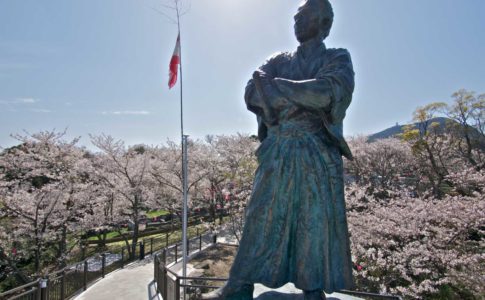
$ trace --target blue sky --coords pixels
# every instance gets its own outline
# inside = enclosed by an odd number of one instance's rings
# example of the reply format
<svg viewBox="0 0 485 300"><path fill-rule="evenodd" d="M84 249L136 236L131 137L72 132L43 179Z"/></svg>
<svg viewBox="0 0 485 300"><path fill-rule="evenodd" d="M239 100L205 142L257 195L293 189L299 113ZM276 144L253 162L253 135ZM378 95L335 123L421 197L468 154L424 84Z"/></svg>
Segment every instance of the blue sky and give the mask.
<svg viewBox="0 0 485 300"><path fill-rule="evenodd" d="M7 147L17 142L8 136L12 133L67 128L69 137L82 136L81 143L90 146L88 134L108 133L129 143L159 144L169 139L178 141L180 132L178 87L168 91L168 64L176 39L176 27L152 8L164 10L165 0L0 0L0 146ZM450 101L453 92L461 88L485 93L485 0L364 0L334 0L335 21L331 36L326 40L327 47L348 48L352 55L356 74L356 91L345 122L345 135L373 133L398 123L409 122L415 107L434 101ZM300 1L292 0L192 0L190 10L183 18L182 35L184 78L185 132L195 138L202 138L207 134L256 133L255 117L246 110L243 99L244 87L253 70L274 52L296 49L297 44L292 31L292 17Z"/></svg>

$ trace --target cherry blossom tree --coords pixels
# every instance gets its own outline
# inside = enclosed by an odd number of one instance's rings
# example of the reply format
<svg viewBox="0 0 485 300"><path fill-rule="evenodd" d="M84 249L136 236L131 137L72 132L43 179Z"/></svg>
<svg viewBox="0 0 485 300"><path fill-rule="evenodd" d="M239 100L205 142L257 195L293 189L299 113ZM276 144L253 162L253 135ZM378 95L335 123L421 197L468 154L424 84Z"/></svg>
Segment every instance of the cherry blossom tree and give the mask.
<svg viewBox="0 0 485 300"><path fill-rule="evenodd" d="M443 103L432 103L416 109L413 119L419 128L412 126L406 126L402 135L403 140L409 143L412 148L413 153L418 162L421 166L421 171L426 178L433 189L433 194L438 197L443 197L444 193L443 186L447 185L446 178L450 171L449 168L456 163L456 158L450 155L449 138L444 134L442 125L432 120L447 106Z"/></svg>
<svg viewBox="0 0 485 300"><path fill-rule="evenodd" d="M182 219L182 205L183 185L182 162L182 153L180 145L172 141L168 141L166 144L154 149L153 154L155 158L150 172L153 183L152 186L156 194L156 207L169 211L171 215L178 215L180 223ZM205 148L200 142L189 140L188 145L188 184L189 208L196 205L196 201L200 198L201 190L200 186L202 181L207 173L201 163L206 154Z"/></svg>
<svg viewBox="0 0 485 300"><path fill-rule="evenodd" d="M404 186L410 186L416 179L411 177L416 176L416 165L409 145L396 138L381 139L372 142L368 142L367 137L360 136L349 139L349 143L354 157L353 161L345 160L345 168L347 176L356 181L362 186L367 186L369 192L376 196L387 197L394 191L400 190Z"/></svg>
<svg viewBox="0 0 485 300"><path fill-rule="evenodd" d="M403 295L407 299L435 298L440 299L473 299L483 297L485 277L485 257L483 253L485 237L485 174L478 164L471 163L465 134L457 130L455 126L442 126L432 122L436 114L445 112L451 109L468 111L455 102L451 107L441 104L433 104L417 109L414 116L421 128L406 128L401 140L391 139L369 143L365 137L352 138L349 142L355 157L354 161L346 163L346 170L351 179L346 191L349 227L351 235L353 260L355 264L354 274L359 289L375 292ZM483 150L477 146L472 149L472 158L478 162ZM387 189L388 193L375 193L379 188ZM469 96L459 93L454 96L460 98ZM479 115L480 110L476 108L473 113ZM470 128L476 126L469 122Z"/></svg>
<svg viewBox="0 0 485 300"><path fill-rule="evenodd" d="M224 203L230 219L230 229L237 240L239 240L242 233L246 203L249 199L252 189L253 178L257 167L257 163L255 155L255 151L260 142L248 135L238 134L237 135L212 137L208 141L211 151L217 158L217 163L213 163L212 171L209 181L212 189L216 185L216 190L219 194L220 203ZM217 177L217 180L212 179Z"/></svg>
<svg viewBox="0 0 485 300"><path fill-rule="evenodd" d="M148 146L142 146L126 147L123 141L115 139L108 135L101 135L99 136L91 136L91 142L102 152L95 155L94 160L94 176L102 186L105 192L104 203L101 207L106 217L105 221L112 223L118 231L120 235L124 237L131 258L134 258L136 248L139 236L139 227L140 221L145 212L151 208L154 197L153 191L149 187L149 180L151 164L155 158ZM121 231L120 222L130 222L134 225L130 236ZM131 244L127 241L131 237Z"/></svg>
<svg viewBox="0 0 485 300"><path fill-rule="evenodd" d="M421 299L434 295L440 295L444 298L462 299L484 294L483 281L485 277L485 257L483 253L483 244L485 236L485 198L479 194L474 197L450 196L440 199L410 198L404 191L401 196L388 202L379 201L365 193L361 187L352 184L347 190L348 221L351 235L353 259L356 265L354 273L359 288L374 292L400 294L412 299Z"/></svg>
<svg viewBox="0 0 485 300"><path fill-rule="evenodd" d="M65 131L60 133L52 131L33 134L13 136L20 141L21 145L5 150L0 157L0 197L1 205L0 216L6 224L7 231L2 233L10 238L1 239L1 248L6 249L15 248L15 260L33 260L33 271L37 274L43 271L47 268L63 266L74 247L78 245L82 229L80 225L89 208L89 203L94 200L90 195L90 185L87 181L89 166L89 161L84 158L84 150L76 146L78 139L68 141L64 140Z"/></svg>
<svg viewBox="0 0 485 300"><path fill-rule="evenodd" d="M485 93L476 97L475 93L462 89L452 94L453 100L452 105L446 105L445 111L445 115L455 122L450 122L450 132L454 137L456 142L453 146L461 156L465 159L467 163L474 167L478 171L485 167L485 160L484 156L485 148L484 124L485 118Z"/></svg>

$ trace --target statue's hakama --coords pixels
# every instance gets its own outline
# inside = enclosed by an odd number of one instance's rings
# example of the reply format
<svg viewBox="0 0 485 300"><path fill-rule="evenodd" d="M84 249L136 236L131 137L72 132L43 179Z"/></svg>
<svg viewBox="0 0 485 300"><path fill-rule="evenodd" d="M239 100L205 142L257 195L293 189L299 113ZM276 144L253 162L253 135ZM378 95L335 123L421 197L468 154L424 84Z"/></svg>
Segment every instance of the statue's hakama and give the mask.
<svg viewBox="0 0 485 300"><path fill-rule="evenodd" d="M260 283L275 289L291 281L298 288L306 291L323 290L328 293L339 290L352 288L352 268L345 208L342 155L351 156L342 135L342 123L346 110L350 103L354 86L354 74L350 57L347 51L342 49L326 49L324 44L318 40L318 45L307 45L305 50L301 45L295 53L283 53L272 57L259 69L270 78L283 78L294 82L273 81L263 96L253 79L247 84L245 99L248 109L257 114L259 125L259 136L262 142L256 153L259 163L255 177L252 195L247 207L245 225L240 247L230 274L230 279L247 284Z"/></svg>

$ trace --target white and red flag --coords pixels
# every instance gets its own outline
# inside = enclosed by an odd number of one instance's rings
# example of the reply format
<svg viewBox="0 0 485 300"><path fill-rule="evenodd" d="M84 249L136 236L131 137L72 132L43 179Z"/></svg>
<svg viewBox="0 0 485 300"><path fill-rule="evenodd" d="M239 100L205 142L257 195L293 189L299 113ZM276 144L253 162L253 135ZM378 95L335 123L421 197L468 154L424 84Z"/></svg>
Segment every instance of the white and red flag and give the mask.
<svg viewBox="0 0 485 300"><path fill-rule="evenodd" d="M177 39L174 51L170 62L169 69L169 82L168 84L170 89L176 84L178 76L178 72L180 61L180 55L181 57L180 50L180 34L179 32Z"/></svg>

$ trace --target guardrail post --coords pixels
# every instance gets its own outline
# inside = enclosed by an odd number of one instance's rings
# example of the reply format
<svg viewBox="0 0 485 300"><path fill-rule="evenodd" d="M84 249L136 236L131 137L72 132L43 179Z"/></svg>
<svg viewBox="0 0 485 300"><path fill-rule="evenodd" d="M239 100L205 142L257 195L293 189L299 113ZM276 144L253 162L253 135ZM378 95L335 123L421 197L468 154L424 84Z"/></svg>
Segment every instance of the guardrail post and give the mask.
<svg viewBox="0 0 485 300"><path fill-rule="evenodd" d="M41 283L40 279L37 279L38 283L36 296L36 300L41 300L41 295L42 291L41 287Z"/></svg>
<svg viewBox="0 0 485 300"><path fill-rule="evenodd" d="M83 285L83 289L85 292L87 288L88 266L88 262L86 261L84 261L84 268Z"/></svg>
<svg viewBox="0 0 485 300"><path fill-rule="evenodd" d="M154 258L154 278L156 283L157 281L157 288L158 286L159 278L158 271L157 271L159 267L159 261L157 255L155 255Z"/></svg>
<svg viewBox="0 0 485 300"><path fill-rule="evenodd" d="M180 299L180 279L177 275L176 277L175 288L175 295L174 299Z"/></svg>
<svg viewBox="0 0 485 300"><path fill-rule="evenodd" d="M199 235L199 251L201 251L202 245L202 235Z"/></svg>
<svg viewBox="0 0 485 300"><path fill-rule="evenodd" d="M217 242L217 234L213 234L213 243L216 244Z"/></svg>
<svg viewBox="0 0 485 300"><path fill-rule="evenodd" d="M166 233L165 240L166 246L164 247L168 247L168 233Z"/></svg>
<svg viewBox="0 0 485 300"><path fill-rule="evenodd" d="M163 277L162 278L163 283L162 296L163 299L168 299L167 294L168 290L167 283L167 271L165 265L163 265L162 274Z"/></svg>
<svg viewBox="0 0 485 300"><path fill-rule="evenodd" d="M124 249L125 251L124 247L122 247L121 252L121 267L123 270L124 266Z"/></svg>
<svg viewBox="0 0 485 300"><path fill-rule="evenodd" d="M41 291L41 300L48 300L48 279L44 278L43 277L40 281L39 287Z"/></svg>
<svg viewBox="0 0 485 300"><path fill-rule="evenodd" d="M81 244L82 258L80 259L84 260L86 257L86 247L87 243L84 242L86 241L82 241Z"/></svg>
<svg viewBox="0 0 485 300"><path fill-rule="evenodd" d="M178 244L175 244L175 262L177 262L178 256Z"/></svg>
<svg viewBox="0 0 485 300"><path fill-rule="evenodd" d="M153 238L150 238L150 255L153 255Z"/></svg>
<svg viewBox="0 0 485 300"><path fill-rule="evenodd" d="M105 272L106 260L106 254L104 253L101 255L102 259L102 267L101 265L102 273L102 278L106 277L105 276Z"/></svg>
<svg viewBox="0 0 485 300"><path fill-rule="evenodd" d="M139 244L139 259L142 260L144 259L145 255L145 243L143 239Z"/></svg>
<svg viewBox="0 0 485 300"><path fill-rule="evenodd" d="M66 287L65 286L65 278L66 274L64 269L62 272L61 283L61 296L60 294L61 300L64 300L65 298Z"/></svg>

